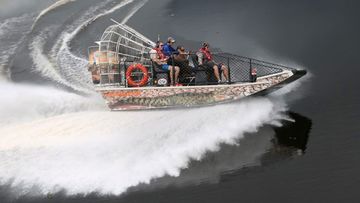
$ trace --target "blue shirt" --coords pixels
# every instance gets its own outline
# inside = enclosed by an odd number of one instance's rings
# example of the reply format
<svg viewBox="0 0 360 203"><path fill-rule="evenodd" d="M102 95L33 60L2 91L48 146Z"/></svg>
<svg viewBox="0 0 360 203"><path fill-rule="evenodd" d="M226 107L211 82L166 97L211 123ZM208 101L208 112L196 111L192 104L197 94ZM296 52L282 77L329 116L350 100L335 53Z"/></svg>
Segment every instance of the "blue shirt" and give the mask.
<svg viewBox="0 0 360 203"><path fill-rule="evenodd" d="M171 55L177 53L177 52L172 46L167 43L167 45L166 43L163 47L163 52L165 55L170 57Z"/></svg>

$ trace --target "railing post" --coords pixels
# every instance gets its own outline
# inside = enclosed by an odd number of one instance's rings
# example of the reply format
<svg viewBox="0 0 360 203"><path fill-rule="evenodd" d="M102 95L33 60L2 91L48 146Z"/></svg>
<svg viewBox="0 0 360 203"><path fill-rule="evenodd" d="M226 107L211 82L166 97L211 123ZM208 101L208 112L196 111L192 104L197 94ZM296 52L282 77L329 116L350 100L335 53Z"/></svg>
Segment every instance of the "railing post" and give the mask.
<svg viewBox="0 0 360 203"><path fill-rule="evenodd" d="M151 86L155 86L154 73L155 75L154 70L154 63L156 62L151 62L150 68L151 72L151 80L150 84Z"/></svg>
<svg viewBox="0 0 360 203"><path fill-rule="evenodd" d="M125 87L128 87L128 82L126 76L127 69L126 64L126 58L123 63L124 65L124 75L125 81L124 79L125 83Z"/></svg>
<svg viewBox="0 0 360 203"><path fill-rule="evenodd" d="M227 57L227 61L228 75L228 83L231 83L231 77L230 64L230 57Z"/></svg>
<svg viewBox="0 0 360 203"><path fill-rule="evenodd" d="M118 72L118 81L120 82L118 82L120 86L121 84L121 76L122 78L121 73L121 65L119 60L117 64L116 63L118 70L117 68Z"/></svg>
<svg viewBox="0 0 360 203"><path fill-rule="evenodd" d="M123 64L122 65L123 60L121 59L119 59L119 70L120 84L121 86L125 86L125 68Z"/></svg>
<svg viewBox="0 0 360 203"><path fill-rule="evenodd" d="M251 83L252 79L252 74L251 76L252 68L252 60L250 57L249 61L250 65L249 74L249 80Z"/></svg>
<svg viewBox="0 0 360 203"><path fill-rule="evenodd" d="M173 85L174 86L177 82L175 78L175 70L176 72L175 67L174 57L173 53L171 53L171 57L170 55L172 62L172 67L173 69L171 77L173 78L171 85ZM170 79L171 81L171 78Z"/></svg>

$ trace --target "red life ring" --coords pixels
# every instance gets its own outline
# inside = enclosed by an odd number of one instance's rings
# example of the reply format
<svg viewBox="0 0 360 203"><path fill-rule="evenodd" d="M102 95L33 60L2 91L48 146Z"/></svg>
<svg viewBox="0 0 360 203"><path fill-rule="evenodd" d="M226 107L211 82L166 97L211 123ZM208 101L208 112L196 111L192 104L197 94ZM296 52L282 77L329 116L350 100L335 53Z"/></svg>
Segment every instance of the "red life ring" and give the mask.
<svg viewBox="0 0 360 203"><path fill-rule="evenodd" d="M128 85L132 87L137 87L144 86L146 85L148 81L149 75L147 68L140 64L133 64L129 66L126 72L126 78L128 82ZM143 76L141 80L139 81L134 81L131 77L131 75L134 70L140 70L143 74Z"/></svg>

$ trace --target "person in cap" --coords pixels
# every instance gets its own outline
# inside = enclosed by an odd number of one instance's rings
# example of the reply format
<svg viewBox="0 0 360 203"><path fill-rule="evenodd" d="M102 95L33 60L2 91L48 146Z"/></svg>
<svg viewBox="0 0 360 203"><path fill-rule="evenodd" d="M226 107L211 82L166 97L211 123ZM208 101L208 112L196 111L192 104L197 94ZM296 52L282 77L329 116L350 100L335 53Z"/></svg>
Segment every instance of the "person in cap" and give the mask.
<svg viewBox="0 0 360 203"><path fill-rule="evenodd" d="M209 48L210 47L208 43L206 42L204 42L202 48L200 48L198 54L197 52L199 65L202 65L209 69L213 69L214 73L215 76L219 84L220 83L221 83L220 75L220 71L222 72L227 82L229 81L229 73L228 68L224 63L220 63L218 64L213 60L213 56Z"/></svg>
<svg viewBox="0 0 360 203"><path fill-rule="evenodd" d="M151 59L154 63L154 65L163 70L171 72L170 73L170 75L171 87L174 83L176 86L180 86L182 85L178 83L178 79L180 71L180 68L177 66L168 65L167 61L168 61L169 58L165 56L163 52L162 51L163 46L163 42L159 41L155 44L157 45L149 52ZM175 75L174 73L175 70Z"/></svg>
<svg viewBox="0 0 360 203"><path fill-rule="evenodd" d="M170 37L169 37L166 44L164 45L162 50L165 55L165 56L170 57L174 54L178 53L177 52L172 46L173 46L175 42L174 38Z"/></svg>

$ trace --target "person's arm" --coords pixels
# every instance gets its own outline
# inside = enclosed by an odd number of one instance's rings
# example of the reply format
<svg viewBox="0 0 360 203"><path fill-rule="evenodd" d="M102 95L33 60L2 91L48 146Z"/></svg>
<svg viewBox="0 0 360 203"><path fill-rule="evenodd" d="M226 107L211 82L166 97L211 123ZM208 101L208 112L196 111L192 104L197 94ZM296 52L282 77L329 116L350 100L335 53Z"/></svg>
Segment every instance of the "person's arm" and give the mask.
<svg viewBox="0 0 360 203"><path fill-rule="evenodd" d="M167 60L165 59L160 59L156 58L154 61L158 64L160 65L165 64Z"/></svg>
<svg viewBox="0 0 360 203"><path fill-rule="evenodd" d="M172 47L168 47L170 48L171 55L178 55L179 53L180 52L176 50Z"/></svg>
<svg viewBox="0 0 360 203"><path fill-rule="evenodd" d="M198 58L198 62L200 66L201 65L203 64L203 54L201 52L197 52L196 54Z"/></svg>
<svg viewBox="0 0 360 203"><path fill-rule="evenodd" d="M159 59L157 54L156 51L151 51L150 53L150 57L152 61L160 65L161 65L161 60Z"/></svg>

